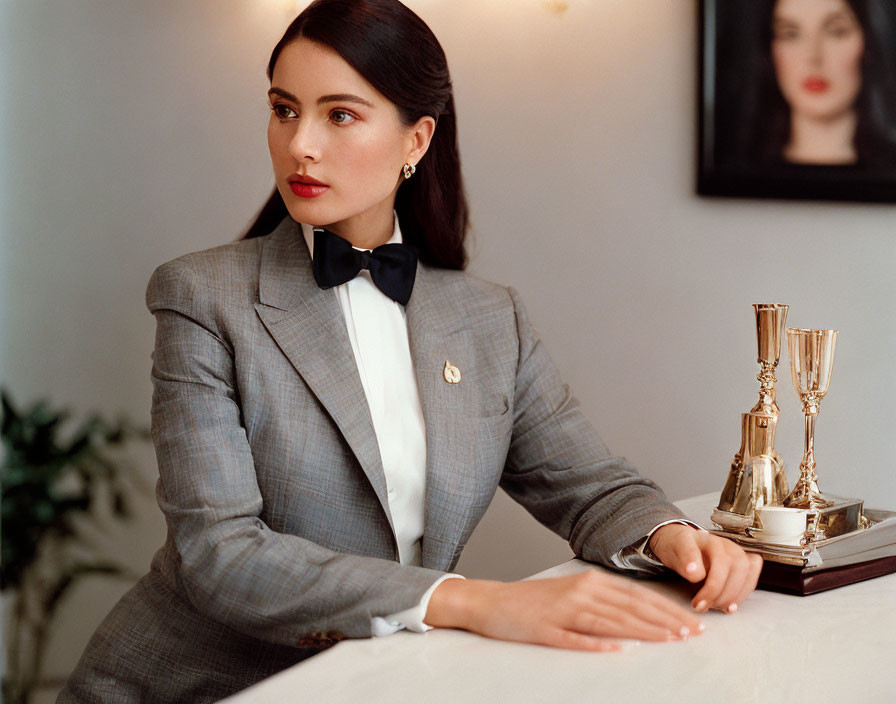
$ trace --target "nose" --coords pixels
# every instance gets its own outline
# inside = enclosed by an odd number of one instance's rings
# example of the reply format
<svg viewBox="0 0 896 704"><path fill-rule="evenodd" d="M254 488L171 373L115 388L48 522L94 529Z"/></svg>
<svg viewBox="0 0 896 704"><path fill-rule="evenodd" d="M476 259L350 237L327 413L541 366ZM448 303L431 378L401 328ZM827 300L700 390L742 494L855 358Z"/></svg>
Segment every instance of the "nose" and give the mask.
<svg viewBox="0 0 896 704"><path fill-rule="evenodd" d="M823 64L824 52L824 38L821 33L817 33L809 40L808 51L808 59L810 64L814 67L819 67Z"/></svg>
<svg viewBox="0 0 896 704"><path fill-rule="evenodd" d="M289 150L291 155L298 161L304 161L317 162L320 157L320 138L311 120L305 119L298 119L295 131L289 143Z"/></svg>

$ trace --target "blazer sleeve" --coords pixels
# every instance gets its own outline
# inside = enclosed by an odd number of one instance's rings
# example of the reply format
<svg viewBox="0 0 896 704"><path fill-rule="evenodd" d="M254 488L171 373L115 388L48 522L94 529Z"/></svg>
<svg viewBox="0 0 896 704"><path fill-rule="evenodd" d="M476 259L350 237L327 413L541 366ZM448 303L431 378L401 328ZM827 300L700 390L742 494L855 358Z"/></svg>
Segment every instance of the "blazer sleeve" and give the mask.
<svg viewBox="0 0 896 704"><path fill-rule="evenodd" d="M253 456L241 418L240 399L235 385L234 358L219 311L221 292L214 290L180 259L157 268L147 288L147 305L156 317L157 329L153 365L152 433L160 474L156 493L168 526L167 550L174 553L168 563L175 565L175 581L191 603L203 615L249 635L272 642L295 645L312 633L331 632L349 637L371 636L372 619L414 606L443 573L387 560L332 551L301 537L272 531L262 519L262 498L256 477Z"/></svg>
<svg viewBox="0 0 896 704"><path fill-rule="evenodd" d="M667 500L657 485L643 477L623 458L612 456L580 408L532 327L518 294L510 288L515 314L519 344L512 433L506 466L501 481L502 488L541 522L568 541L575 554L583 559L612 566L611 557L620 550L635 543L664 521L683 518L683 513Z"/></svg>

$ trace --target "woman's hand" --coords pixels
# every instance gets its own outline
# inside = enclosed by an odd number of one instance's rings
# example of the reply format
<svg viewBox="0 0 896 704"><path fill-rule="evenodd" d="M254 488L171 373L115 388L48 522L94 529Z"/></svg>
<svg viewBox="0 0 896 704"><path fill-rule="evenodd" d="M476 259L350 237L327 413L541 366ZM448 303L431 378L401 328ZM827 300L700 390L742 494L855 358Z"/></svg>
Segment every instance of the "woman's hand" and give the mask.
<svg viewBox="0 0 896 704"><path fill-rule="evenodd" d="M700 613L715 608L732 614L740 604L755 589L763 563L759 555L748 553L732 541L682 524L668 524L655 531L650 541L649 548L662 563L689 581L695 583L705 579L705 583L691 601L694 609Z"/></svg>
<svg viewBox="0 0 896 704"><path fill-rule="evenodd" d="M508 583L479 580L445 580L434 590L428 606L425 623L434 627L460 628L496 639L531 643L578 650L607 651L616 650L621 646L615 639L636 639L654 641L678 640L703 631L704 627L697 616L670 599L630 579L593 570L570 576Z"/></svg>

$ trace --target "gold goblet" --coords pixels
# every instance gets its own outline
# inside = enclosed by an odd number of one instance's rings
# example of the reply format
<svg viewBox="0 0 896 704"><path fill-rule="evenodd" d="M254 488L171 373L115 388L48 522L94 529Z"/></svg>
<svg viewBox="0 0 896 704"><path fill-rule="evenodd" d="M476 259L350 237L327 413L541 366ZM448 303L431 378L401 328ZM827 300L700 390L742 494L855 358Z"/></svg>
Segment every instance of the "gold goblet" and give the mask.
<svg viewBox="0 0 896 704"><path fill-rule="evenodd" d="M784 505L791 508L818 509L830 507L834 503L825 499L819 490L814 449L814 439L815 423L821 400L828 391L833 365L838 330L812 330L788 328L786 332L791 364L792 380L801 400L805 421L805 451L800 467L800 476L793 490L785 500Z"/></svg>
<svg viewBox="0 0 896 704"><path fill-rule="evenodd" d="M760 383L759 399L750 412L742 414L740 447L734 456L719 502L711 517L712 521L728 532L741 533L753 524L755 510L767 505L780 505L788 493L784 463L774 447L774 439L780 410L775 399L775 370L779 361L788 306L781 304L753 304L757 334L757 361L762 367L757 379Z"/></svg>
<svg viewBox="0 0 896 704"><path fill-rule="evenodd" d="M758 350L757 361L762 367L757 379L760 383L759 400L750 412L770 414L778 417L779 409L775 400L775 369L778 365L784 328L789 306L781 304L753 304L756 322Z"/></svg>

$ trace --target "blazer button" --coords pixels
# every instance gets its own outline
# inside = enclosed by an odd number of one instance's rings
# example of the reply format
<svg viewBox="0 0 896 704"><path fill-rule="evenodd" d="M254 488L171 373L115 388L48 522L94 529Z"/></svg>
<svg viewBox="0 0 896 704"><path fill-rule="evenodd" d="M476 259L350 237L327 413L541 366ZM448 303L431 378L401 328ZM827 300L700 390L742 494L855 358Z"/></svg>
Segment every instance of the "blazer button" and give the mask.
<svg viewBox="0 0 896 704"><path fill-rule="evenodd" d="M298 645L302 647L320 647L326 637L324 633L320 631L305 635L299 640Z"/></svg>
<svg viewBox="0 0 896 704"><path fill-rule="evenodd" d="M321 631L317 631L302 637L297 644L298 647L311 647L323 649L333 646L345 638L344 634L338 631L332 631L325 633Z"/></svg>

